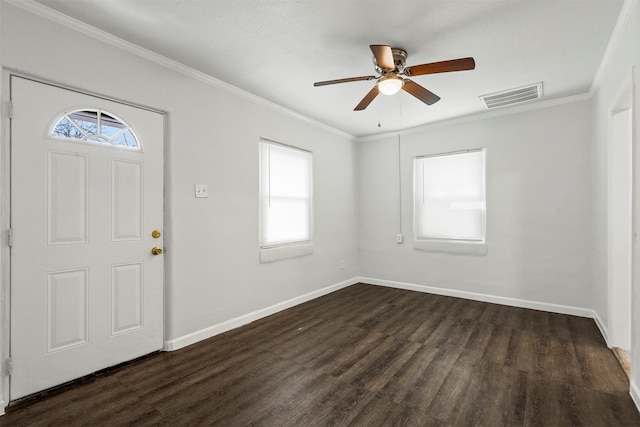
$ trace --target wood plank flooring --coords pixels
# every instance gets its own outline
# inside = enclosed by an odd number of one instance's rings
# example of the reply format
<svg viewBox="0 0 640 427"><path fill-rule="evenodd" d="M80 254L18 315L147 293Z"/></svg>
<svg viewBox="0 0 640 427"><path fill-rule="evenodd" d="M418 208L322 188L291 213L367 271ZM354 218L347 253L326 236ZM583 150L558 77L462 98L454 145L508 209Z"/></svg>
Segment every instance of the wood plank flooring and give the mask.
<svg viewBox="0 0 640 427"><path fill-rule="evenodd" d="M1 426L150 425L183 426L211 425L230 426L536 426L640 426L640 416L628 394L628 379L613 354L606 346L593 321L589 319L362 284L357 284L175 352L159 353L89 378L46 397L14 404L0 420Z"/></svg>
<svg viewBox="0 0 640 427"><path fill-rule="evenodd" d="M630 378L631 374L630 352L622 349L618 347L613 347L612 350L617 359L624 371L628 378Z"/></svg>

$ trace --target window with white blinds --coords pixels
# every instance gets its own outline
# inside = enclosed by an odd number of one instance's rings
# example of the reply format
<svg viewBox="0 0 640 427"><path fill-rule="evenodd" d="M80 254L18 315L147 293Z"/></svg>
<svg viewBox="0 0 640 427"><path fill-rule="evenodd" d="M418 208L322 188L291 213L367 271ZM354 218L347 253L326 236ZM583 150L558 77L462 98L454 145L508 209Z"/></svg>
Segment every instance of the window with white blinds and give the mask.
<svg viewBox="0 0 640 427"><path fill-rule="evenodd" d="M261 165L260 190L260 247L264 249L311 242L312 236L312 154L308 151L262 139L260 143Z"/></svg>
<svg viewBox="0 0 640 427"><path fill-rule="evenodd" d="M435 239L480 242L485 241L485 150L470 151L420 157L415 159L414 170L414 219L415 235L417 239Z"/></svg>

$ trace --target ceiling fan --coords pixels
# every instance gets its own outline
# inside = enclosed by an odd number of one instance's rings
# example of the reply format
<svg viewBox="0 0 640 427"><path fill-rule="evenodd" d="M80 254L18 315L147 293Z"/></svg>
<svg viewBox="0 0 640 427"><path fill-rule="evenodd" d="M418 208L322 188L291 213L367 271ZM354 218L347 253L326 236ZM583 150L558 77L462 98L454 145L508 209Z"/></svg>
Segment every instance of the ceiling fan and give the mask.
<svg viewBox="0 0 640 427"><path fill-rule="evenodd" d="M418 84L407 78L401 76L413 77L423 75L456 71L471 70L475 69L475 60L470 57L411 66L405 66L407 55L405 50L384 45L369 45L373 54L374 67L379 76L365 76L323 81L314 83L314 87L350 82L369 80L377 80L377 84L371 89L354 109L354 111L364 110L373 100L380 93L391 95L396 93L401 89L417 98L429 106L440 100L440 97Z"/></svg>

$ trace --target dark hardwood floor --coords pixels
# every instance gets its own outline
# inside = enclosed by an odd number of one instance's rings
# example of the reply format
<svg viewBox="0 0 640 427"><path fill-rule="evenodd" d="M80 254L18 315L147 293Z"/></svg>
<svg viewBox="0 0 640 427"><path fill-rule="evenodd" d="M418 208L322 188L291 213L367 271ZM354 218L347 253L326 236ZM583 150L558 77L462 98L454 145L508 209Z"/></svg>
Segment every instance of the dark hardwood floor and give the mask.
<svg viewBox="0 0 640 427"><path fill-rule="evenodd" d="M591 319L569 316L368 285L358 284L175 352L159 353L98 375L34 401L17 402L0 421L0 425L118 425L325 426L344 425L367 426L570 426L640 426L640 417L628 393L628 379Z"/></svg>

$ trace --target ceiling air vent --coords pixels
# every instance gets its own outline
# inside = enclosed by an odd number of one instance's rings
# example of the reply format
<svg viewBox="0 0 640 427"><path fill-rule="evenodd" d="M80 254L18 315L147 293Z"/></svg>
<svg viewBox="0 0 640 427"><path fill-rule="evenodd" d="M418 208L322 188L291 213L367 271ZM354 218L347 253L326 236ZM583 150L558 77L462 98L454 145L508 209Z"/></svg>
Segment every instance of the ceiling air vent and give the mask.
<svg viewBox="0 0 640 427"><path fill-rule="evenodd" d="M541 82L535 84L500 92L484 95L479 97L486 109L490 109L513 105L541 98L543 94L543 84Z"/></svg>

